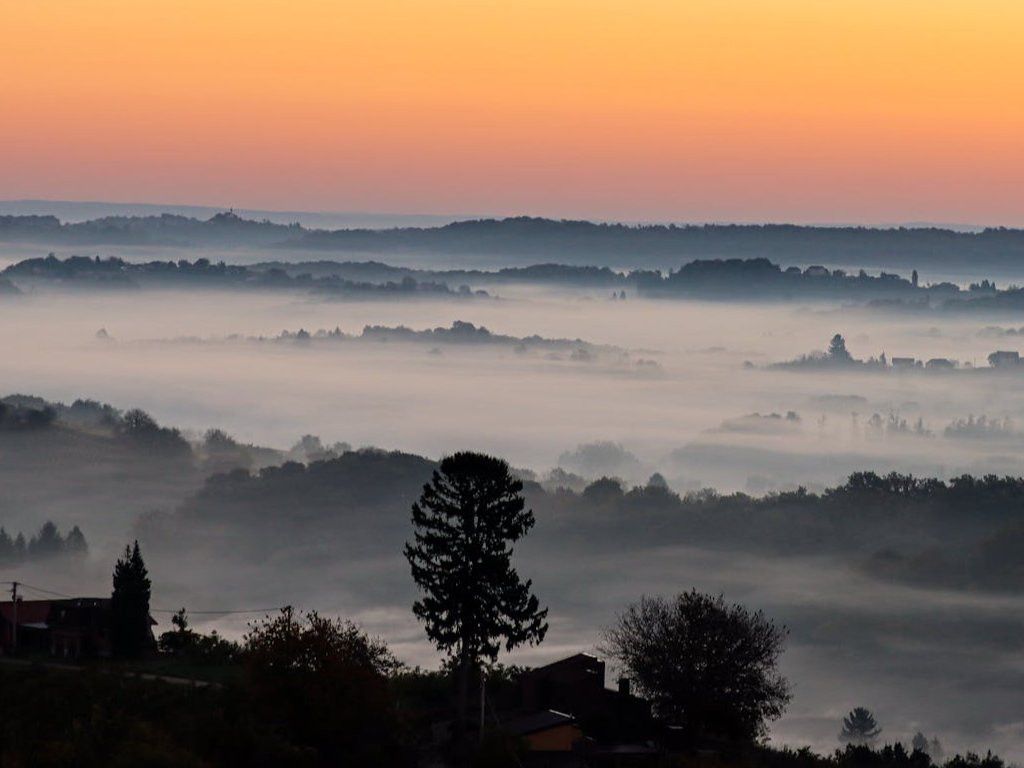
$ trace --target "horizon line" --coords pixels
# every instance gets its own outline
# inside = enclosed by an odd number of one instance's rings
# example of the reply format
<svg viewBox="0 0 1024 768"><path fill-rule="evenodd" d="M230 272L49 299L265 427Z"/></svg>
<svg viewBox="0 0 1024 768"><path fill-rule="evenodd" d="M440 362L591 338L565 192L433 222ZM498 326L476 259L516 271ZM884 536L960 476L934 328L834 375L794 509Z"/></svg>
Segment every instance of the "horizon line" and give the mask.
<svg viewBox="0 0 1024 768"><path fill-rule="evenodd" d="M931 228L958 231L981 231L994 228L1022 229L1023 224L978 224L970 222L920 219L867 222L854 220L804 221L777 219L623 219L536 213L464 213L456 214L359 210L311 210L266 208L198 203L134 202L102 200L42 198L0 198L0 205L145 207L155 209L195 209L223 213L270 214L278 216L347 217L444 220L448 223L526 218L635 226L788 226L812 228L924 229ZM59 215L58 214L13 214L25 215Z"/></svg>

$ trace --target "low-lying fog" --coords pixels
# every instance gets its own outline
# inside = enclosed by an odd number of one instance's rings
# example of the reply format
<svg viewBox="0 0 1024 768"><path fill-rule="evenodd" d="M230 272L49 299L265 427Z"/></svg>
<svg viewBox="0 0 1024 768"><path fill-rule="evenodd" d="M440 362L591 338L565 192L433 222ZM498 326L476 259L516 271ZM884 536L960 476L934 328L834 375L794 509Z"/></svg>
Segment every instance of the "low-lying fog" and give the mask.
<svg viewBox="0 0 1024 768"><path fill-rule="evenodd" d="M287 448L301 434L434 455L465 446L505 455L514 465L544 471L582 443L619 442L640 461L594 467L590 474L616 474L638 483L656 469L678 484L759 491L795 485L834 483L854 469L895 467L944 476L965 471L1021 472L1012 427L986 438L946 437L943 432L953 421L981 415L1001 420L1021 413L1022 395L1012 380L982 372L884 374L761 370L766 364L824 348L834 333L843 333L854 356L948 357L981 365L994 348L1015 348L1014 340L978 334L988 323L979 318L948 320L939 314L897 318L838 308L607 299L606 295L503 289L498 300L326 302L273 294L211 293L152 293L28 296L0 303L0 338L4 389L68 401L84 395L123 407L140 406L163 422L200 431L215 425L246 441ZM455 320L469 321L505 335L579 339L628 349L629 357L573 360L569 354L519 354L510 347L381 343L261 343L224 340L230 334L275 336L283 330L339 329L357 335L365 325L448 326ZM905 432L890 427L890 418L907 422ZM587 475L586 457L570 468ZM876 412L884 423L880 430L869 423ZM102 327L111 339L95 338Z"/></svg>
<svg viewBox="0 0 1024 768"><path fill-rule="evenodd" d="M889 316L833 306L757 305L609 299L605 294L500 287L497 300L329 302L265 293L127 293L38 295L0 301L0 389L69 402L82 396L148 411L162 423L200 432L214 425L247 442L286 448L307 432L334 441L399 449L433 457L462 447L490 451L541 474L558 465L584 475L615 474L637 484L659 470L677 491L705 486L752 491L833 484L855 469L900 470L945 477L961 472L1022 474L1020 425L1003 423L1024 413L1020 379L980 371L883 373L770 371L762 366L822 348L839 332L854 356L948 357L981 365L994 349L1020 349L1014 340L979 334L987 325L1012 325L1005 320L932 314ZM908 740L918 728L956 748L992 748L1013 759L1024 759L1023 599L885 586L826 556L776 559L675 547L559 559L540 555L526 542L521 566L552 610L552 629L545 644L516 658L541 661L593 646L616 610L645 592L666 594L696 586L763 609L792 628L784 669L794 682L795 701L774 732L777 741L834 748L841 714L861 703L875 711L889 738ZM288 602L354 617L389 639L407 662L433 664L433 656L409 610L413 590L402 554L362 562L332 559L330 551L311 551L299 566L294 555L245 569L204 561L157 561L152 565L157 608L258 608ZM448 326L458 319L513 336L567 337L624 348L630 354L583 360L498 346L315 341L311 343L227 340L230 335L274 337L282 331L334 329L357 335L365 325ZM138 509L89 520L54 516L63 527L77 521L94 544L87 572L71 577L36 565L24 571L23 580L54 589L107 591L113 543L127 537ZM996 430L945 429L973 415L998 420ZM210 618L222 630L238 633L248 616ZM624 450L577 447L609 441ZM27 529L43 520L15 520Z"/></svg>

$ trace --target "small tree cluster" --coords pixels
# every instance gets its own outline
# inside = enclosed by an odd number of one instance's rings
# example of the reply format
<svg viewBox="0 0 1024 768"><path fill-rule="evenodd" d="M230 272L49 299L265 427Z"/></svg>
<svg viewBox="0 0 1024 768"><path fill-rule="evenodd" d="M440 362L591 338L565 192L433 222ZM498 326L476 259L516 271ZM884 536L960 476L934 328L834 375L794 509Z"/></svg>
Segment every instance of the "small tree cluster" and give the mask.
<svg viewBox="0 0 1024 768"><path fill-rule="evenodd" d="M48 405L38 406L15 402L11 402L11 397L0 402L0 430L31 430L49 427L56 420L56 411Z"/></svg>
<svg viewBox="0 0 1024 768"><path fill-rule="evenodd" d="M22 532L13 537L2 527L0 527L0 564L9 564L64 555L83 556L88 553L88 545L83 534L76 524L67 535L62 535L54 523L47 521L34 536L27 540Z"/></svg>
<svg viewBox="0 0 1024 768"><path fill-rule="evenodd" d="M136 408L125 412L117 428L117 432L120 436L147 451L171 457L180 457L191 456L191 448L189 444L177 429L160 426L154 418L144 411Z"/></svg>
<svg viewBox="0 0 1024 768"><path fill-rule="evenodd" d="M922 732L918 731L913 738L911 744L912 750L927 754L936 763L940 763L944 755L944 751L938 738L934 736L930 741Z"/></svg>
<svg viewBox="0 0 1024 768"><path fill-rule="evenodd" d="M186 608L182 608L171 617L172 630L161 634L158 640L158 649L163 653L171 654L186 659L191 662L203 664L229 664L238 660L241 654L241 648L239 644L221 637L215 629L208 635L190 629Z"/></svg>
<svg viewBox="0 0 1024 768"><path fill-rule="evenodd" d="M315 749L327 765L387 765L393 763L398 725L388 681L402 666L381 639L372 638L351 622L323 617L314 612L300 614L287 606L277 615L251 624L242 644L248 680L262 716L279 721L292 742Z"/></svg>
<svg viewBox="0 0 1024 768"><path fill-rule="evenodd" d="M935 768L939 766L943 768L1006 768L1003 760L989 751L984 756L968 751L962 755L958 754L943 762L940 747L939 756L915 747L909 750L897 741L879 748L875 748L865 744L849 744L827 757L819 757L803 750L799 753L794 753L783 750L780 754L784 756L801 755L811 759L802 761L792 768L877 768ZM929 742L929 748L934 749L938 743Z"/></svg>

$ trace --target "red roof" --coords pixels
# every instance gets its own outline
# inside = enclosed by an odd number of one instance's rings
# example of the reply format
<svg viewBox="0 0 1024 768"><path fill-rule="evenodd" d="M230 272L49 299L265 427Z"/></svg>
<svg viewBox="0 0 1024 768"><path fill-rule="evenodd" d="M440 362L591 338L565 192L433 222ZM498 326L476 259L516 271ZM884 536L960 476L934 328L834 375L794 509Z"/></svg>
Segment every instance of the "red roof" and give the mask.
<svg viewBox="0 0 1024 768"><path fill-rule="evenodd" d="M26 601L22 600L18 602L17 615L17 621L19 625L28 624L43 624L47 623L54 601L50 600L36 600ZM14 606L12 601L0 602L0 616L9 624L13 623L14 617Z"/></svg>

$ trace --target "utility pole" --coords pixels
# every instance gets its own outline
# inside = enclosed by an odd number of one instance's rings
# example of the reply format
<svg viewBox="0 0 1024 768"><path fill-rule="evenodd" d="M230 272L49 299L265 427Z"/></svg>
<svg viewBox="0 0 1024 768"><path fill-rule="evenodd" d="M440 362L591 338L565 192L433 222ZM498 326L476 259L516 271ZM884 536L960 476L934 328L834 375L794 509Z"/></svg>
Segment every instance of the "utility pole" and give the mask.
<svg viewBox="0 0 1024 768"><path fill-rule="evenodd" d="M484 736L485 719L486 683L486 670L482 664L480 667L480 704L479 727L479 743L483 744Z"/></svg>
<svg viewBox="0 0 1024 768"><path fill-rule="evenodd" d="M11 588L13 621L12 626L12 655L17 653L17 638L18 616L18 595L17 597L18 582L14 581Z"/></svg>

